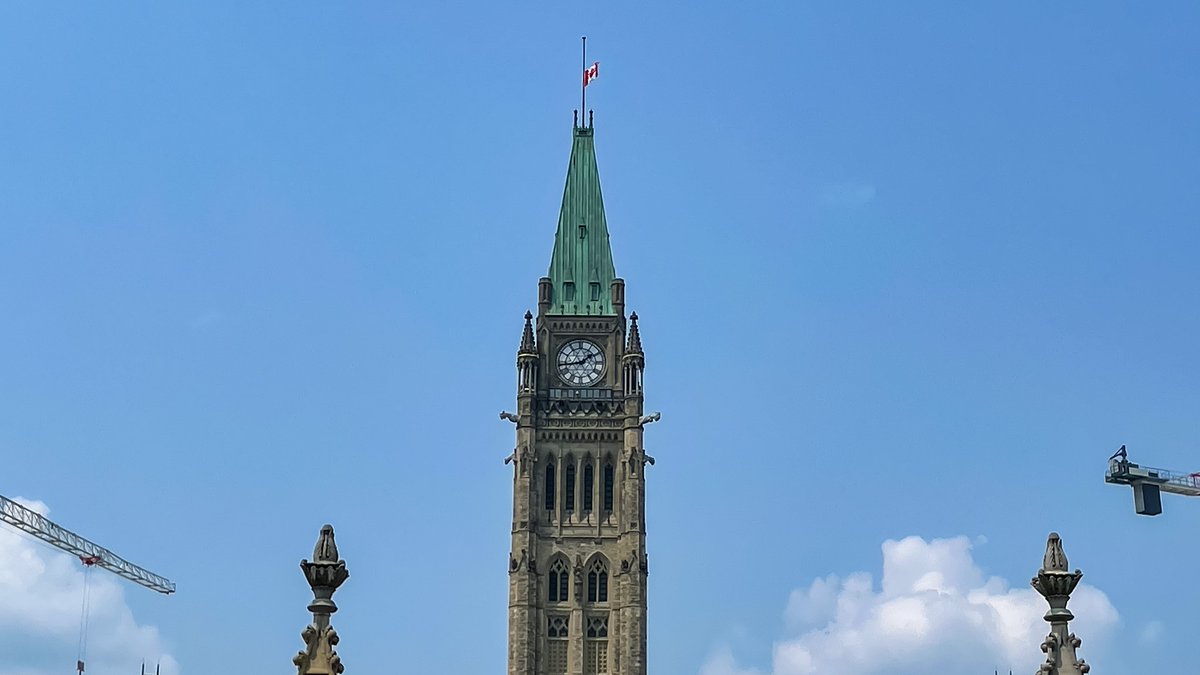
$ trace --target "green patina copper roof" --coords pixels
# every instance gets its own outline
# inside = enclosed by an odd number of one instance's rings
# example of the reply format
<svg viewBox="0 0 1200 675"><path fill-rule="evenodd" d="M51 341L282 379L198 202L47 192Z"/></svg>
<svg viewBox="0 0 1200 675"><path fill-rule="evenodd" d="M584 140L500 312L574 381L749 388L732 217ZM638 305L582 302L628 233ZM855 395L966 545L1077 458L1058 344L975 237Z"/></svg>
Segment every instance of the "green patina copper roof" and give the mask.
<svg viewBox="0 0 1200 675"><path fill-rule="evenodd" d="M572 148L549 274L553 286L549 313L571 315L616 315L612 303L611 285L616 276L612 258L595 154L593 127L574 127Z"/></svg>

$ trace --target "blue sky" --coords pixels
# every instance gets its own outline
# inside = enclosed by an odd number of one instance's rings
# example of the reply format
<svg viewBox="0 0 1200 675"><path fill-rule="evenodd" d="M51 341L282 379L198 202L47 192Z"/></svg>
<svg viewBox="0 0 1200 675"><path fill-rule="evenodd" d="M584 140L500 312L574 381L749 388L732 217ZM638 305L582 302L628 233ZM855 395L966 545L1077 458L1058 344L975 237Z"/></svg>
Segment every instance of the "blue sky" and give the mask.
<svg viewBox="0 0 1200 675"><path fill-rule="evenodd" d="M650 663L654 674L802 673L782 656L790 646L832 659L816 636L854 628L818 612L826 585L876 608L907 592L880 577L931 572L999 598L1028 584L1053 529L1095 592L1092 639L1081 616L1082 655L1110 674L1163 668L1196 626L1199 504L1171 498L1159 519L1135 517L1128 491L1103 484L1105 457L1124 442L1136 462L1200 471L1197 370L1200 110L1195 84L1200 8L1188 2L822 3L508 3L126 2L118 6L6 3L0 10L0 337L0 494L43 501L58 521L177 581L180 593L165 599L131 586L109 600L159 632L138 649L168 652L185 674L211 667L213 650L246 671L284 670L300 644L308 592L296 565L330 521L351 571L335 620L350 673L402 662L411 673L500 673L505 657L511 430L495 413L513 405L514 350L551 250L578 91L580 34L602 71L589 93L614 256L647 347L647 406L664 418L649 430ZM10 641L22 673L62 672L74 659L74 636L60 631ZM964 671L1036 667L1038 637L1016 658L1001 644L960 656ZM943 648L933 636L889 666L864 662L846 675L908 675ZM866 596L843 583L872 574Z"/></svg>

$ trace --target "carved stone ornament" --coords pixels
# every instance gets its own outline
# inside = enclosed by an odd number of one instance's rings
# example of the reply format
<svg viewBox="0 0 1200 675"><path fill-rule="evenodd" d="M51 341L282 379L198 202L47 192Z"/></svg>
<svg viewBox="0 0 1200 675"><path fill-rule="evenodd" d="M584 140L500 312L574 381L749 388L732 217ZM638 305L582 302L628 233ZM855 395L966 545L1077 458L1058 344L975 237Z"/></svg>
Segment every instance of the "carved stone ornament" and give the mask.
<svg viewBox="0 0 1200 675"><path fill-rule="evenodd" d="M1041 649L1047 656L1035 675L1088 675L1091 666L1078 657L1076 651L1082 641L1069 631L1069 621L1075 618L1067 606L1071 594L1083 576L1081 571L1068 572L1068 561L1062 546L1061 539L1057 533L1051 533L1048 538L1042 566L1030 583L1047 601L1050 607L1044 618L1051 625L1051 630L1041 645Z"/></svg>
<svg viewBox="0 0 1200 675"><path fill-rule="evenodd" d="M332 614L338 610L331 596L349 576L345 562L339 559L332 526L327 524L322 529L313 554L314 561L301 560L300 566L314 594L314 600L307 608L315 614Z"/></svg>
<svg viewBox="0 0 1200 675"><path fill-rule="evenodd" d="M312 590L314 598L307 608L313 615L313 622L300 634L306 647L294 657L293 662L298 668L298 675L338 675L345 670L334 648L340 639L330 624L330 616L338 609L331 596L349 576L345 562L339 558L332 526L327 524L322 528L313 553L313 561L302 560L300 564L301 569Z"/></svg>
<svg viewBox="0 0 1200 675"><path fill-rule="evenodd" d="M574 593L576 601L582 601L583 574L583 567L582 556L577 554L576 557L574 567Z"/></svg>
<svg viewBox="0 0 1200 675"><path fill-rule="evenodd" d="M339 643L339 638L334 627L328 626L321 629L314 625L310 625L300 634L307 647L294 657L293 662L298 668L299 675L339 675L344 672L344 667L334 648Z"/></svg>
<svg viewBox="0 0 1200 675"><path fill-rule="evenodd" d="M628 560L623 562L622 567L625 570L631 571L636 570L641 570L642 568L639 555L636 551L632 551Z"/></svg>

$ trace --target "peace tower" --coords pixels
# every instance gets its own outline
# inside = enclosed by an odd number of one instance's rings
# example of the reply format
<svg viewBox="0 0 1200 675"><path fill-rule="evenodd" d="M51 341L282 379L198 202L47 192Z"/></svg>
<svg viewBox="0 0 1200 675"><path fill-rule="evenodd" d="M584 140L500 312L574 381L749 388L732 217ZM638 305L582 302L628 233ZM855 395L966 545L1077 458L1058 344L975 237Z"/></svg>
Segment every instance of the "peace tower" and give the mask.
<svg viewBox="0 0 1200 675"><path fill-rule="evenodd" d="M644 467L653 460L643 452L643 426L657 417L643 416L642 380L644 360L635 312L626 322L624 284L614 270L595 154L593 125L577 119L549 273L538 281L538 315L527 312L517 358L517 413L501 415L515 423L517 444L513 456L513 515L509 575L508 675L646 675L647 575Z"/></svg>

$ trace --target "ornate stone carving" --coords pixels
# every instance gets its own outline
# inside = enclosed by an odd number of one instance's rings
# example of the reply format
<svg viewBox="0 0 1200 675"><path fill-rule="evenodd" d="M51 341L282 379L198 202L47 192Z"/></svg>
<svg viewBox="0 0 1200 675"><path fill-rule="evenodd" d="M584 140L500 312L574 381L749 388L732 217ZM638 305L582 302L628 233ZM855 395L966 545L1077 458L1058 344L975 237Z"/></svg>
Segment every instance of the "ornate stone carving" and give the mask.
<svg viewBox="0 0 1200 675"><path fill-rule="evenodd" d="M307 648L302 650L294 657L293 662L298 668L298 672L302 675L338 675L344 672L344 667L339 656L334 649L340 639L335 629L329 626L319 630L315 625L310 625L300 634Z"/></svg>
<svg viewBox="0 0 1200 675"><path fill-rule="evenodd" d="M582 556L577 554L576 557L573 572L574 570L574 591L575 599L578 603L582 601L583 569Z"/></svg>
<svg viewBox="0 0 1200 675"><path fill-rule="evenodd" d="M1068 572L1068 561L1062 546L1061 539L1057 533L1049 533L1042 567L1031 581L1031 585L1046 599L1050 608L1043 618L1052 625L1050 632L1041 645L1041 649L1046 655L1045 661L1039 668L1036 675L1085 675L1090 672L1090 666L1077 656L1076 650L1082 642L1068 630L1068 624L1074 617L1067 606L1071 594L1083 576L1081 571Z"/></svg>
<svg viewBox="0 0 1200 675"><path fill-rule="evenodd" d="M300 634L306 647L294 657L293 662L298 668L298 675L338 675L345 670L334 648L338 643L339 637L330 624L330 616L338 610L332 598L333 594L349 576L345 562L339 558L332 525L325 524L321 531L313 552L313 561L303 560L299 565L315 596L307 609L313 613L313 622Z"/></svg>

